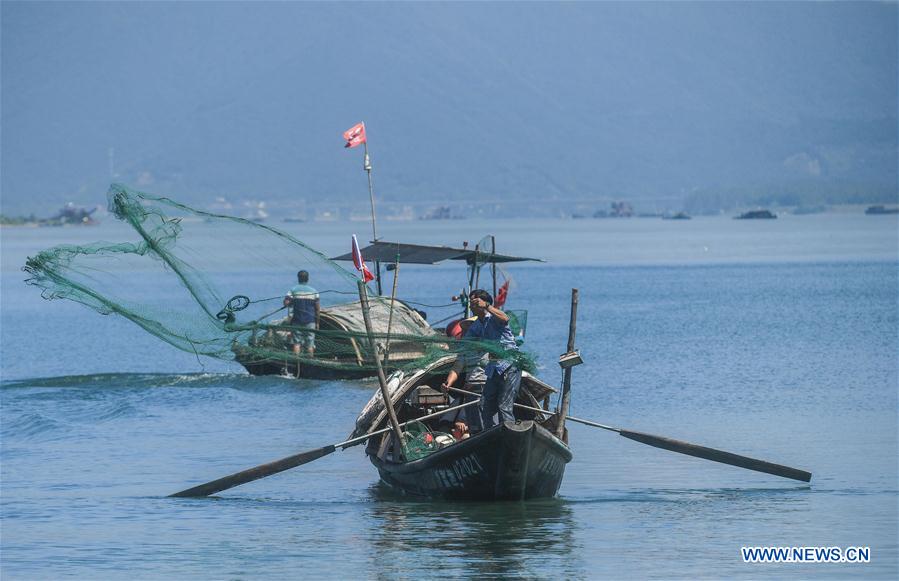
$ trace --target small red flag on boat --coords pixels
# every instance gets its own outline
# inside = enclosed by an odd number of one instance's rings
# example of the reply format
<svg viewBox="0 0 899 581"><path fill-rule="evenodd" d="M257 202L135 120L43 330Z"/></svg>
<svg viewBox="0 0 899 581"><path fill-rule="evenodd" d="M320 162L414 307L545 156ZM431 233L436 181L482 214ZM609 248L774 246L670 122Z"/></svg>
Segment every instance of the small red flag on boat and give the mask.
<svg viewBox="0 0 899 581"><path fill-rule="evenodd" d="M501 308L505 303L508 297L508 293L510 284L510 279L506 279L502 286L498 289L497 294L494 300L494 306L497 308Z"/></svg>
<svg viewBox="0 0 899 581"><path fill-rule="evenodd" d="M367 283L375 278L373 274L368 269L364 262L357 240L356 235L352 235L352 253L354 266L358 271L362 273L363 281Z"/></svg>
<svg viewBox="0 0 899 581"><path fill-rule="evenodd" d="M366 141L366 135L364 122L360 122L343 133L343 136L346 141L345 148L352 148L367 142Z"/></svg>

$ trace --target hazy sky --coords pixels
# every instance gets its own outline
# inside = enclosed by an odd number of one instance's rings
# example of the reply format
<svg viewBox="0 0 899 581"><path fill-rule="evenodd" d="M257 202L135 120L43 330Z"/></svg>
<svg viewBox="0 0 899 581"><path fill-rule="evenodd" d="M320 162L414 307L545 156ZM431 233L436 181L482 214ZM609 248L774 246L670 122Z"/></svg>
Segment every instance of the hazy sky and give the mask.
<svg viewBox="0 0 899 581"><path fill-rule="evenodd" d="M703 187L802 182L897 184L897 3L338 3L3 2L2 7L2 206L5 213L52 209L69 200L92 205L103 202L106 185L112 180L201 204L219 195L280 199L333 199L359 190L361 153L343 150L340 133L361 119L368 124L379 195L387 199L529 199L672 195Z"/></svg>

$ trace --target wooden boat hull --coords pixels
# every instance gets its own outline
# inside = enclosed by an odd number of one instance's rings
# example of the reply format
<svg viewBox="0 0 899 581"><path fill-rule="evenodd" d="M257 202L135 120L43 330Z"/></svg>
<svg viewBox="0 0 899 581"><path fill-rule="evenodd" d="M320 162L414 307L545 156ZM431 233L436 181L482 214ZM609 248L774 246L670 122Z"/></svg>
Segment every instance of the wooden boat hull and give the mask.
<svg viewBox="0 0 899 581"><path fill-rule="evenodd" d="M361 368L357 369L335 368L308 364L298 365L294 363L283 363L264 361L248 362L240 361L249 374L258 376L267 375L282 375L305 379L328 380L339 380L360 379L374 376L376 373L370 370Z"/></svg>
<svg viewBox="0 0 899 581"><path fill-rule="evenodd" d="M376 369L360 366L354 361L325 360L327 359L315 360L306 358L301 361L291 358L287 355L283 358L262 358L254 356L249 350L234 348L235 360L239 363L252 375L277 375L320 380L345 380L369 378L377 375ZM390 373L409 363L405 360L399 360L384 367L385 373Z"/></svg>
<svg viewBox="0 0 899 581"><path fill-rule="evenodd" d="M563 479L565 466L572 458L572 453L566 445L532 420L507 422L418 460L406 463L397 463L377 457L377 447L370 445L366 451L384 483L409 495L452 500L522 500L553 497L557 493Z"/></svg>

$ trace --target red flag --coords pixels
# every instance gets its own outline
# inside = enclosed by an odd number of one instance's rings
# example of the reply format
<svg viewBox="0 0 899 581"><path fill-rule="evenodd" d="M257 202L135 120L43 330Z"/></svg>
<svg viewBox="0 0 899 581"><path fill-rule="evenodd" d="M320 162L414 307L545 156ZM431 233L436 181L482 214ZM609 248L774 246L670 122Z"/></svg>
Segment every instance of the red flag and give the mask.
<svg viewBox="0 0 899 581"><path fill-rule="evenodd" d="M508 297L508 293L511 280L507 279L498 290L497 295L494 300L494 306L497 308L501 308L505 303Z"/></svg>
<svg viewBox="0 0 899 581"><path fill-rule="evenodd" d="M343 136L346 141L345 148L352 148L367 142L366 141L366 135L364 122L360 122L343 133Z"/></svg>
<svg viewBox="0 0 899 581"><path fill-rule="evenodd" d="M362 273L363 281L367 283L375 278L373 274L368 269L365 264L360 250L358 244L356 236L352 234L352 250L353 262L356 269Z"/></svg>

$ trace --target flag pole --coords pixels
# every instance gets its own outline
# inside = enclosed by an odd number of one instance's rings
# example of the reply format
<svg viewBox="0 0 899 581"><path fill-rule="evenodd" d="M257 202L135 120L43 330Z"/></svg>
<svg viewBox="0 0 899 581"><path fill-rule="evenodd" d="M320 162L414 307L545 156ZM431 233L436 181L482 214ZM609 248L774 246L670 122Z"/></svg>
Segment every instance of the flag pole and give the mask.
<svg viewBox="0 0 899 581"><path fill-rule="evenodd" d="M367 173L370 198L373 238L373 242L377 242L378 238L376 226L376 219L375 204L373 192L372 169L367 144L367 135L364 144L364 169ZM376 271L376 278L378 294L382 295L382 287L381 278L380 261L375 259Z"/></svg>

